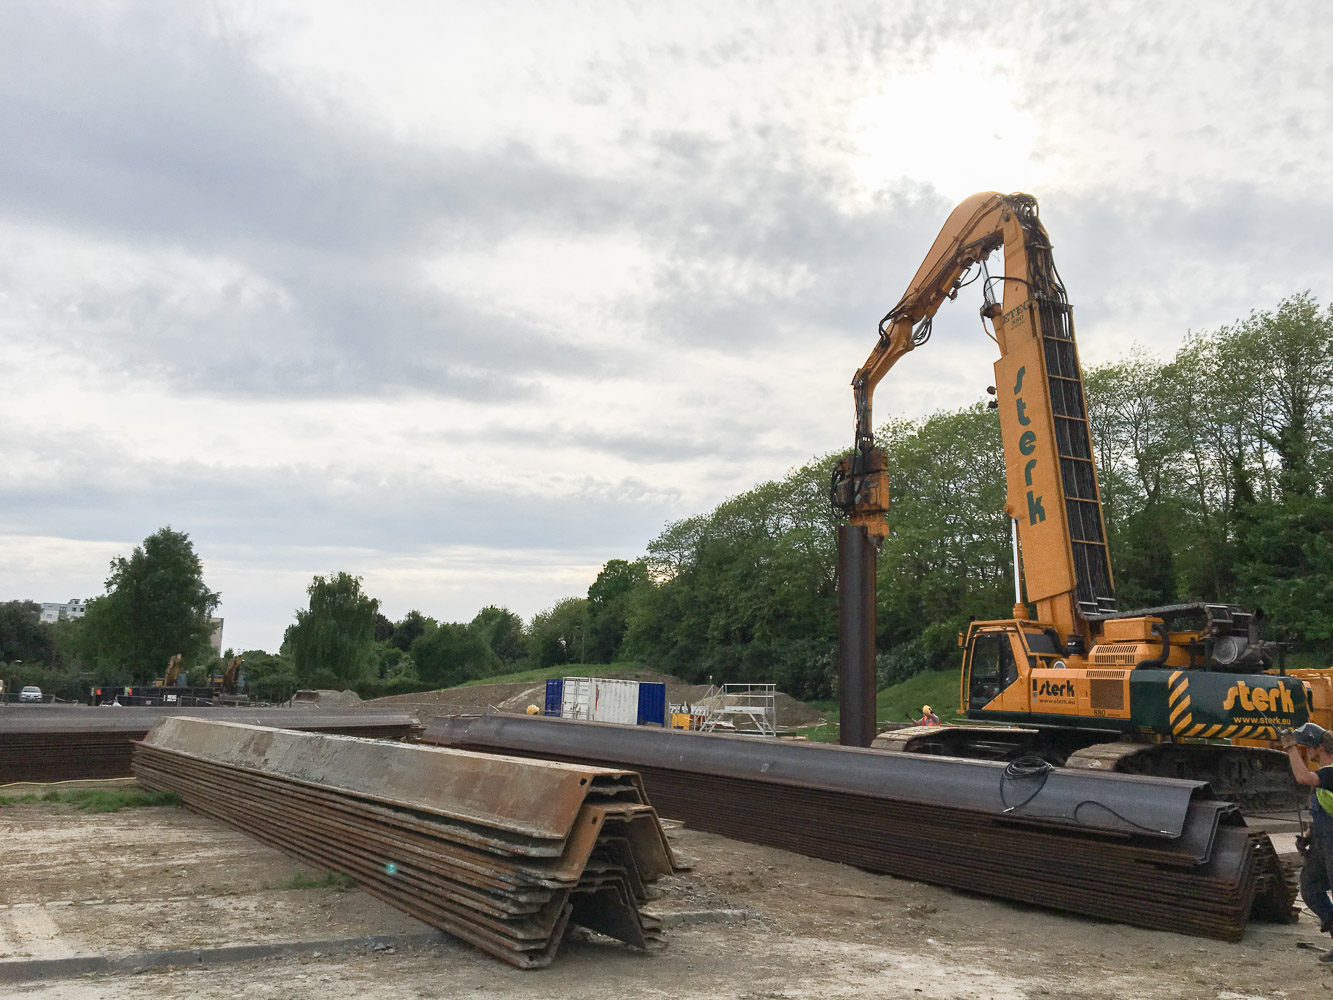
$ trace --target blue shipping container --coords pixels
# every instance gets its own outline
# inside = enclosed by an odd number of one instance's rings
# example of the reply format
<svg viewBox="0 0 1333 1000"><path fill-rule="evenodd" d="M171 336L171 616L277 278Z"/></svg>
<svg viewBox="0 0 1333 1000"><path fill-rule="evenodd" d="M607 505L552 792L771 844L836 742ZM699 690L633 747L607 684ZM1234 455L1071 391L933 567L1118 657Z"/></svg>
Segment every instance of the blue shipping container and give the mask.
<svg viewBox="0 0 1333 1000"><path fill-rule="evenodd" d="M637 724L642 725L646 723L665 727L667 710L665 682L640 682L638 688L638 709Z"/></svg>
<svg viewBox="0 0 1333 1000"><path fill-rule="evenodd" d="M560 678L547 678L546 685L544 715L549 716L560 717L562 713L562 706L564 681Z"/></svg>

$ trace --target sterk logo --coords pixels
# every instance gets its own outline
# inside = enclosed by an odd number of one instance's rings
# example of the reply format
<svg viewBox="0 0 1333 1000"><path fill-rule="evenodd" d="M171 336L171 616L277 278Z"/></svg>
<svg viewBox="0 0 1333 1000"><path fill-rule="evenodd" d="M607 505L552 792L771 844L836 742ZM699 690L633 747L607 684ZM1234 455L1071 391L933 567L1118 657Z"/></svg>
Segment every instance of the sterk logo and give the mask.
<svg viewBox="0 0 1333 1000"><path fill-rule="evenodd" d="M1067 697L1071 698L1075 696L1075 690L1072 681L1052 682L1048 680L1041 680L1033 679L1034 695L1041 697Z"/></svg>
<svg viewBox="0 0 1333 1000"><path fill-rule="evenodd" d="M1015 397L1015 403L1017 422L1025 428L1032 424L1032 419L1027 413L1026 401L1018 395L1023 389L1023 384L1026 373L1026 366L1021 366L1017 372L1013 393ZM1042 496L1029 489L1026 497L1028 501L1029 525L1035 525L1046 520ZM1029 429L1022 432L1017 445L1022 456L1030 456L1036 450L1037 436L1034 430ZM1038 464L1037 458L1029 458L1024 467L1025 486L1033 486L1033 472Z"/></svg>
<svg viewBox="0 0 1333 1000"><path fill-rule="evenodd" d="M1222 709L1229 711L1239 702L1243 709L1250 712L1275 713L1290 715L1296 710L1289 690L1285 685L1270 689L1249 687L1245 682L1241 681L1229 688Z"/></svg>

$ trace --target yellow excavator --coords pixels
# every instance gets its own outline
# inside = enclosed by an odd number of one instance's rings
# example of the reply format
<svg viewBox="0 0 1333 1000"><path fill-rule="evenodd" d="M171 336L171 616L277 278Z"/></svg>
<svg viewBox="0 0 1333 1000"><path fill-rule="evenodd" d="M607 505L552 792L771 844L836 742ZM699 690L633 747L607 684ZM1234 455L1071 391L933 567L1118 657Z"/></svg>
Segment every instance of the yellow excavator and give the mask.
<svg viewBox="0 0 1333 1000"><path fill-rule="evenodd" d="M176 685L182 669L182 655L178 653L170 657L164 677L156 679L152 682L152 687L172 687Z"/></svg>
<svg viewBox="0 0 1333 1000"><path fill-rule="evenodd" d="M221 674L210 674L207 679L208 686L217 694L226 695L236 695L238 686L240 672L243 662L241 655L236 655L228 659Z"/></svg>
<svg viewBox="0 0 1333 1000"><path fill-rule="evenodd" d="M873 743L884 749L1003 760L1034 754L1053 764L1208 780L1219 793L1252 810L1289 805L1294 789L1285 756L1262 746L1281 727L1297 727L1308 720L1307 692L1302 680L1274 671L1275 647L1259 639L1257 615L1230 603L1197 603L1118 611L1070 306L1053 260L1050 240L1031 195L991 193L973 195L955 208L902 298L882 320L875 348L853 379L856 425L854 450L841 458L832 474L831 499L875 545L888 533L889 492L885 457L874 441L870 412L873 390L897 361L930 338L932 317L974 277L983 277L981 315L999 352L992 393L1001 426L1015 566L1015 600L1011 619L971 622L958 641L963 650L959 712L980 725L916 728L881 734ZM1002 249L1005 274L991 278L986 258Z"/></svg>

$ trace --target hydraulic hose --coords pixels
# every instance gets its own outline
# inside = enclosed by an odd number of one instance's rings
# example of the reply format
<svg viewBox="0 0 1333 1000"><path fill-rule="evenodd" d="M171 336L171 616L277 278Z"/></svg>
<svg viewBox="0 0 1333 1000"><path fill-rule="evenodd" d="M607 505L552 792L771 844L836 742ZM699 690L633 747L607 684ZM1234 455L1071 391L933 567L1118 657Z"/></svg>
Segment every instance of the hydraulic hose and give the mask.
<svg viewBox="0 0 1333 1000"><path fill-rule="evenodd" d="M1170 651L1170 636L1164 624L1159 622L1154 622L1151 627L1153 632L1160 636L1162 644L1161 652L1158 657L1142 660L1136 665L1136 669L1141 668L1154 668L1164 666Z"/></svg>

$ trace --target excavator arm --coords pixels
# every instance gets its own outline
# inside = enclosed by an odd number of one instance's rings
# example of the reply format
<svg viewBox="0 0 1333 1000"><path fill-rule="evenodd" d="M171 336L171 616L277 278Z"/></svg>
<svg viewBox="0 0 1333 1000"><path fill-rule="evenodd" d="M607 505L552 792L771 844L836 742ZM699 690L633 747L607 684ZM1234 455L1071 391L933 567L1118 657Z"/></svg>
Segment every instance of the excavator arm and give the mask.
<svg viewBox="0 0 1333 1000"><path fill-rule="evenodd" d="M968 270L1004 248L1003 303L992 300L988 281L981 315L992 322L1000 356L994 367L1006 466L1008 515L1017 521L1028 600L1037 604L1038 619L1055 624L1064 634L1089 635L1085 616L1114 612L1113 586L1072 321L1072 311L1053 263L1050 241L1031 195L986 193L971 196L954 209L901 299L880 323L878 342L852 380L856 416L855 447L834 467L831 501L878 541L887 535L888 488L885 456L873 438L872 397L876 386L899 359L929 339L932 318L944 302L955 297Z"/></svg>
<svg viewBox="0 0 1333 1000"><path fill-rule="evenodd" d="M856 411L856 445L858 449L873 447L871 400L876 386L899 359L929 338L931 320L943 303L956 297L962 278L971 267L981 262L1004 244L1003 224L1006 198L992 193L972 196L954 210L900 301L880 322L878 342L863 366L856 373L852 381Z"/></svg>
<svg viewBox="0 0 1333 1000"><path fill-rule="evenodd" d="M238 682L240 669L243 661L241 655L235 655L228 662L223 678L223 689L229 693L234 693Z"/></svg>

